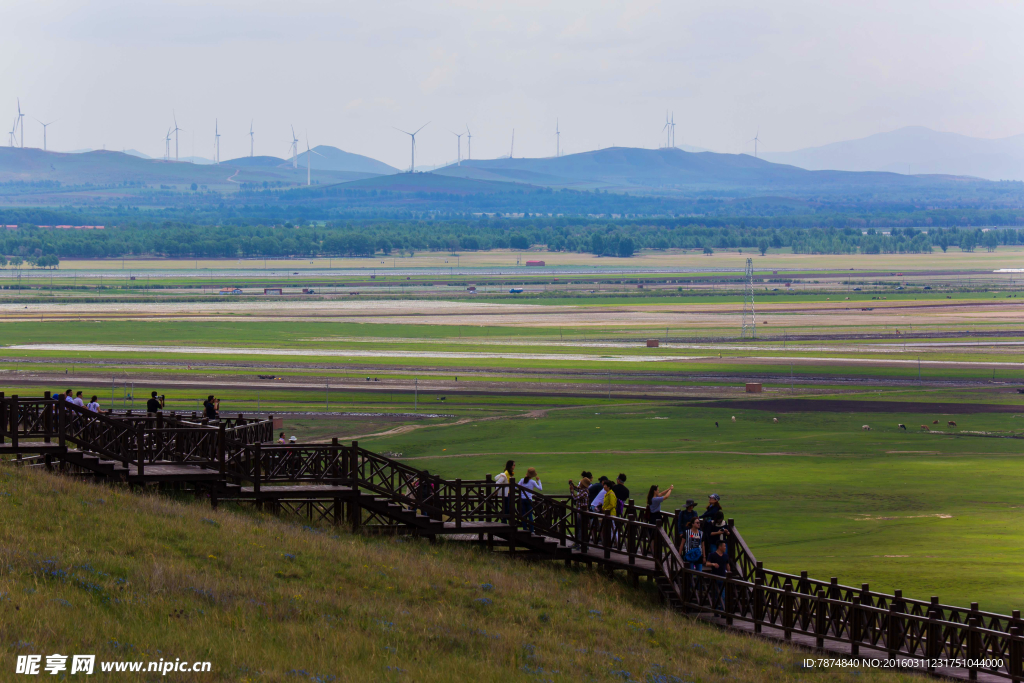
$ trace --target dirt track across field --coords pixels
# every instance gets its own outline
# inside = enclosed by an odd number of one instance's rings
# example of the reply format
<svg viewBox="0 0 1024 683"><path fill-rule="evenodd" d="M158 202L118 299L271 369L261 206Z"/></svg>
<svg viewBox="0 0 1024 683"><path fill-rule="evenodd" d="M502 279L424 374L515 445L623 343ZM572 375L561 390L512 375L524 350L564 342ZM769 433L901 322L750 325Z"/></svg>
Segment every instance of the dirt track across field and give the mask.
<svg viewBox="0 0 1024 683"><path fill-rule="evenodd" d="M830 399L777 399L717 401L698 404L704 407L716 407L738 409L759 410L783 413L790 412L802 412L899 413L921 413L951 415L985 413L1024 413L1024 395L1020 405L909 402L840 400Z"/></svg>

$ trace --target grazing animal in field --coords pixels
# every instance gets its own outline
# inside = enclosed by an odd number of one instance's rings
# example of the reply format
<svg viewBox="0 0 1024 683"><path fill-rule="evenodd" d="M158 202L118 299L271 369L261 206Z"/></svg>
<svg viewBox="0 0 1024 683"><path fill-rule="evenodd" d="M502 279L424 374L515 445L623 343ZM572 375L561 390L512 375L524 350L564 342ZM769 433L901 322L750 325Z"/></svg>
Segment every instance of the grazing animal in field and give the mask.
<svg viewBox="0 0 1024 683"><path fill-rule="evenodd" d="M865 424L866 425L862 425L862 430L866 431L870 431L871 429L871 427L870 426Z"/></svg>
<svg viewBox="0 0 1024 683"><path fill-rule="evenodd" d="M732 416L731 419L732 422L736 422L736 417L734 416Z"/></svg>
<svg viewBox="0 0 1024 683"><path fill-rule="evenodd" d="M898 428L902 429L902 430L906 431L907 427L903 424L898 424Z"/></svg>
<svg viewBox="0 0 1024 683"><path fill-rule="evenodd" d="M773 418L773 423L777 423L779 422L778 418Z"/></svg>
<svg viewBox="0 0 1024 683"><path fill-rule="evenodd" d="M920 425L921 429L925 431L930 431L930 428L926 425Z"/></svg>
<svg viewBox="0 0 1024 683"><path fill-rule="evenodd" d="M718 421L715 421L715 425L717 429L719 426L719 425Z"/></svg>
<svg viewBox="0 0 1024 683"><path fill-rule="evenodd" d="M939 420L934 420L932 424L939 424Z"/></svg>
<svg viewBox="0 0 1024 683"><path fill-rule="evenodd" d="M955 421L949 421L947 422L948 426L953 426L953 427L957 426Z"/></svg>

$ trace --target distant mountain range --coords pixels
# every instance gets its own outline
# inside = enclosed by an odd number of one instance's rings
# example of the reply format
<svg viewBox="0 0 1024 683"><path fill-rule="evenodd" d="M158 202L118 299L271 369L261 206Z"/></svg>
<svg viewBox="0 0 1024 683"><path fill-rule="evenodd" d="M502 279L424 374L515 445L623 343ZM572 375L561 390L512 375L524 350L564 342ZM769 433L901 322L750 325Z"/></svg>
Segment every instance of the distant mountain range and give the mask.
<svg viewBox="0 0 1024 683"><path fill-rule="evenodd" d="M68 153L52 152L34 148L0 147L0 182L27 182L56 181L66 185L81 185L140 184L153 186L162 185L177 189L184 189L194 183L217 191L235 191L243 183L273 183L277 186L305 185L307 172L304 162L294 169L290 160L273 157L244 157L216 164L205 158L185 158L176 162L153 159L135 150L122 152L97 150ZM313 181L331 184L397 172L392 167L364 156L348 153L332 147L322 146L316 148L318 154L313 155Z"/></svg>
<svg viewBox="0 0 1024 683"><path fill-rule="evenodd" d="M591 152L548 158L509 158L467 161L435 170L436 174L488 181L516 182L545 187L636 192L662 194L706 192L725 192L746 195L803 195L819 192L842 194L849 192L886 191L947 185L957 181L944 177L920 177L877 172L811 171L793 166L774 163L745 154L694 153L676 149L608 148Z"/></svg>
<svg viewBox="0 0 1024 683"><path fill-rule="evenodd" d="M862 138L788 152L768 152L760 155L765 159L773 162L792 165L811 170L882 171L906 174L940 174L977 177L992 180L1024 180L1024 134L1000 139L974 138L954 133L938 132L918 125Z"/></svg>

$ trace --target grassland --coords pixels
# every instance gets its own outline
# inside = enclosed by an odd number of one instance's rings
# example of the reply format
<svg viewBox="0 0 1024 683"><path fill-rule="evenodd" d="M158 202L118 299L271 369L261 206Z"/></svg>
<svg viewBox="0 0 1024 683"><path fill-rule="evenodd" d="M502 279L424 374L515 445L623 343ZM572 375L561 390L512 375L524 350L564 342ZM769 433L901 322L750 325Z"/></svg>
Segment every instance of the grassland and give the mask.
<svg viewBox="0 0 1024 683"><path fill-rule="evenodd" d="M326 528L305 527L254 514L210 510L206 504L180 502L8 467L0 470L0 665L7 680L19 654L95 654L102 661L211 661L211 674L140 675L133 680L218 681L569 681L834 681L834 673L800 668L801 653L777 645L715 630L661 609L652 590L636 591L591 572L529 565L446 543L431 545L403 539L369 539ZM868 669L842 674L873 682L911 680L907 677ZM96 680L125 680L125 674L96 674Z"/></svg>
<svg viewBox="0 0 1024 683"><path fill-rule="evenodd" d="M24 395L69 387L97 393L105 405L133 382L137 398L153 389L168 394L169 409L193 411L210 391L220 396L226 412L286 413L286 430L302 439L355 438L374 450L399 452L411 462L447 476L473 478L495 472L508 456L539 469L550 491L583 469L610 476L624 470L638 502L648 484L677 485L674 503L718 491L758 557L771 566L926 597L1004 611L1022 606L1024 489L1019 461L1024 428L1024 334L1019 276L990 273L994 268L1015 267L1024 251L1001 249L993 253L834 257L770 253L754 262L765 277L799 279L789 291L757 292L758 341L738 340L743 298L737 278L747 254L645 254L629 261L547 253L541 258L572 270L573 290L542 271L521 275L538 291L521 299L496 290L471 297L464 289L478 276L467 268L503 268L514 253L464 254L459 276L440 254L395 259L392 269L412 268L408 289L387 293L364 259L267 264L288 273L294 287L359 281L363 299L320 289L315 296L231 298L196 294L194 283L263 278L251 262L125 262L151 287L138 290L95 289L101 263L63 264L82 268L83 290L4 290L0 314L0 390ZM743 393L743 381L763 381L765 392L756 398ZM659 289L636 289L640 278L660 279ZM954 404L933 414L921 404ZM646 348L647 338L660 339L661 348ZM615 275L632 267L651 272ZM785 407L788 398L812 402ZM47 350L37 344L72 344Z"/></svg>

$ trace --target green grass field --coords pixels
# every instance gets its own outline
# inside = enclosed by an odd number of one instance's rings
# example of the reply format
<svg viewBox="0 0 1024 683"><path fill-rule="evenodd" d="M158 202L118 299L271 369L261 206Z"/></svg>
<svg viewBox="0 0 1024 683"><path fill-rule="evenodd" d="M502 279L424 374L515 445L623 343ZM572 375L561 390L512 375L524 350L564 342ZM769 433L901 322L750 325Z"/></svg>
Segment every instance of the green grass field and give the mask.
<svg viewBox="0 0 1024 683"><path fill-rule="evenodd" d="M369 539L330 528L305 527L261 515L212 510L202 502L181 502L22 469L0 468L0 679L13 680L17 655L96 654L96 680L260 682L423 681L717 681L783 682L836 680L829 670L799 668L803 653L768 642L729 634L663 610L646 582L639 591L597 573L512 561L477 550L396 538ZM156 662L181 660L212 662L210 674L101 674L102 662ZM875 669L847 670L844 676L879 683L912 679Z"/></svg>
<svg viewBox="0 0 1024 683"><path fill-rule="evenodd" d="M937 415L866 413L778 413L664 405L639 404L550 411L542 416L428 428L397 436L361 440L365 448L403 452L411 464L448 477L476 478L498 473L506 458L516 459L520 471L536 466L548 492L566 493L568 480L584 469L613 478L620 472L628 473L632 496L640 503L650 485L675 485L671 508L681 507L686 497L694 497L703 509L708 493L720 493L727 516L733 517L757 557L772 568L822 577L838 576L840 582L857 585L866 581L879 590L901 589L918 598L938 595L944 602L967 605L976 600L986 609L1008 612L1024 605L1024 471L1020 466L1024 440L996 437L1024 433L1024 414ZM921 423L953 434L921 433ZM993 436L962 435L958 432L985 432ZM958 428L947 428L946 419L956 419ZM898 421L908 425L907 433L897 428Z"/></svg>

